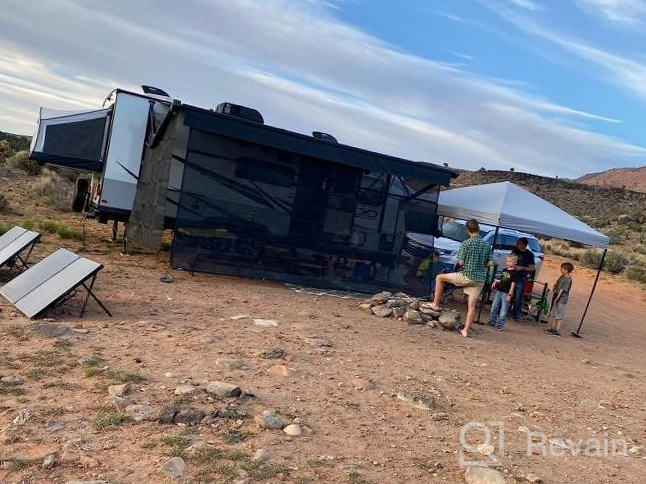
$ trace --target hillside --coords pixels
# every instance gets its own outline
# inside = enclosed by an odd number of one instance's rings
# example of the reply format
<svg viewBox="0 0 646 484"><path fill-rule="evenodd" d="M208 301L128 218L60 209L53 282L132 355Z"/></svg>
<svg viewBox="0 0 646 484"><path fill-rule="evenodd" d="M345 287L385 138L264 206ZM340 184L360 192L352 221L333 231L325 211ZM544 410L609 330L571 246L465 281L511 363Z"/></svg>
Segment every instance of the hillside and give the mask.
<svg viewBox="0 0 646 484"><path fill-rule="evenodd" d="M638 168L622 168L614 169L602 172L585 175L577 180L578 182L589 185L605 187L623 188L634 191L646 193L646 166Z"/></svg>
<svg viewBox="0 0 646 484"><path fill-rule="evenodd" d="M5 141L10 145L11 151L15 152L28 149L31 141L31 137L27 136L13 134L0 131L0 142Z"/></svg>

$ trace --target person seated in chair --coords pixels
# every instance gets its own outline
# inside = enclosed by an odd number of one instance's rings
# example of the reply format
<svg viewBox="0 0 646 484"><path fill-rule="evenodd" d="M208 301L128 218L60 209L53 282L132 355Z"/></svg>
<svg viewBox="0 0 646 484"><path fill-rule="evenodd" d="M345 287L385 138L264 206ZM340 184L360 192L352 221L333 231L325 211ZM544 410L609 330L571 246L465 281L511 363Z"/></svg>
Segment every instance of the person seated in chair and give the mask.
<svg viewBox="0 0 646 484"><path fill-rule="evenodd" d="M533 274L536 270L534 254L528 248L528 239L524 237L518 238L517 247L512 250L511 254L517 256L517 261L516 268L517 272L516 277L516 283L514 293L514 303L512 313L512 318L515 322L520 314L522 303L522 298L525 285L525 281L529 280L533 278Z"/></svg>

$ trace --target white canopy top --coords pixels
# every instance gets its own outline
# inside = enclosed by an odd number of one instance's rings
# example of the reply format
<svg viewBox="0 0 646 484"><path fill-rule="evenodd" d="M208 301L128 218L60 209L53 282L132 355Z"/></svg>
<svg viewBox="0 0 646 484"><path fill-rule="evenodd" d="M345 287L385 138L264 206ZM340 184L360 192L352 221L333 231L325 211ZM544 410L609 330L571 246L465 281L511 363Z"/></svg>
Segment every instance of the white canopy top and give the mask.
<svg viewBox="0 0 646 484"><path fill-rule="evenodd" d="M438 214L462 220L474 218L481 223L545 236L559 238L595 247L608 248L610 238L590 227L576 218L543 199L510 182L493 183L443 191L439 195Z"/></svg>

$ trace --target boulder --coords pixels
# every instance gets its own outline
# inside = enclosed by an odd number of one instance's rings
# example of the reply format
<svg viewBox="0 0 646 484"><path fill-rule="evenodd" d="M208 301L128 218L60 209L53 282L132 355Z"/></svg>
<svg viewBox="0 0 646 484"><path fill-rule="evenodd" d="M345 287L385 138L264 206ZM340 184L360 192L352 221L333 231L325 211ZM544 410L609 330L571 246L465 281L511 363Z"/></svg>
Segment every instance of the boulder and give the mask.
<svg viewBox="0 0 646 484"><path fill-rule="evenodd" d="M388 307L385 305L380 305L372 308L372 311L374 315L381 318L385 318L390 317L393 313L393 309Z"/></svg>
<svg viewBox="0 0 646 484"><path fill-rule="evenodd" d="M188 408L182 409L176 414L174 418L174 422L187 425L194 425L199 424L206 415L206 413L198 409L192 408Z"/></svg>
<svg viewBox="0 0 646 484"><path fill-rule="evenodd" d="M371 299L373 301L378 303L379 304L384 304L393 297L392 293L385 291L374 295Z"/></svg>
<svg viewBox="0 0 646 484"><path fill-rule="evenodd" d="M445 329L453 330L457 328L457 323L459 318L457 314L450 311L443 311L439 316L438 320L440 325Z"/></svg>
<svg viewBox="0 0 646 484"><path fill-rule="evenodd" d="M186 465L184 460L180 457L173 457L164 463L159 469L161 473L169 477L175 478L179 478L183 476L185 472Z"/></svg>
<svg viewBox="0 0 646 484"><path fill-rule="evenodd" d="M261 448L256 450L253 457L253 461L258 462L266 462L270 460L271 458L271 454L268 450Z"/></svg>
<svg viewBox="0 0 646 484"><path fill-rule="evenodd" d="M207 393L213 394L219 397L237 397L241 396L242 392L239 386L220 381L214 381L209 383L206 389Z"/></svg>
<svg viewBox="0 0 646 484"><path fill-rule="evenodd" d="M424 321L421 315L418 311L414 310L409 310L404 314L403 319L406 323L413 325L420 325L424 324Z"/></svg>
<svg viewBox="0 0 646 484"><path fill-rule="evenodd" d="M393 308L393 317L397 319L403 318L404 314L406 313L406 309L405 308L395 307L397 308Z"/></svg>
<svg viewBox="0 0 646 484"><path fill-rule="evenodd" d="M255 416L254 420L261 428L266 429L282 429L287 423L283 417L278 414L274 409L264 410L261 414Z"/></svg>
<svg viewBox="0 0 646 484"><path fill-rule="evenodd" d="M292 437L296 437L301 436L302 432L301 427L297 424L291 424L286 426L283 430L286 434Z"/></svg>
<svg viewBox="0 0 646 484"><path fill-rule="evenodd" d="M179 385L179 386L175 388L174 393L176 395L187 395L194 394L200 391L200 388L193 385L187 384L183 384L185 385Z"/></svg>
<svg viewBox="0 0 646 484"><path fill-rule="evenodd" d="M358 308L361 310L370 310L373 306L372 302L365 302L360 304L359 303Z"/></svg>
<svg viewBox="0 0 646 484"><path fill-rule="evenodd" d="M122 397L130 390L130 383L126 383L124 384L116 385L112 385L108 387L108 391L109 395L113 396Z"/></svg>
<svg viewBox="0 0 646 484"><path fill-rule="evenodd" d="M468 468L465 474L465 479L468 484L505 484L506 482L503 474L493 469L486 467L477 467L473 466Z"/></svg>
<svg viewBox="0 0 646 484"><path fill-rule="evenodd" d="M402 390L397 394L397 398L408 403L410 405L416 408L424 410L431 410L435 408L435 398L432 394L414 392L410 390Z"/></svg>

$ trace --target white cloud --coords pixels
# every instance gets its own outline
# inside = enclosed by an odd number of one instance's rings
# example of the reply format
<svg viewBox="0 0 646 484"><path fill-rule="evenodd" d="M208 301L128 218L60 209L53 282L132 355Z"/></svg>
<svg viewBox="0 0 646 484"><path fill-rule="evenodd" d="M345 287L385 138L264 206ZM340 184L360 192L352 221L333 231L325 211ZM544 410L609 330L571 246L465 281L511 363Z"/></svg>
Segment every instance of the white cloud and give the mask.
<svg viewBox="0 0 646 484"><path fill-rule="evenodd" d="M646 150L612 137L599 134L573 121L620 122L609 117L560 105L533 94L515 82L482 77L461 69L405 53L334 18L323 0L263 0L192 0L88 1L49 0L46 7L35 2L5 0L0 18L0 48L13 56L0 66L0 105L10 105L14 115L0 117L0 127L19 130L33 122L39 103L59 108L95 107L116 84L129 88L143 84L157 85L185 102L211 107L225 100L259 108L268 123L303 132L328 131L342 142L413 159L449 163L453 166L521 169L548 174L574 175L609 167L636 163Z"/></svg>
<svg viewBox="0 0 646 484"><path fill-rule="evenodd" d="M507 0L516 6L533 11L541 8L538 4L530 0Z"/></svg>
<svg viewBox="0 0 646 484"><path fill-rule="evenodd" d="M615 22L633 24L642 24L646 19L646 2L643 0L577 0L578 4L587 10L601 15L605 18Z"/></svg>

